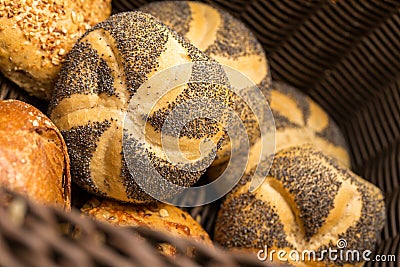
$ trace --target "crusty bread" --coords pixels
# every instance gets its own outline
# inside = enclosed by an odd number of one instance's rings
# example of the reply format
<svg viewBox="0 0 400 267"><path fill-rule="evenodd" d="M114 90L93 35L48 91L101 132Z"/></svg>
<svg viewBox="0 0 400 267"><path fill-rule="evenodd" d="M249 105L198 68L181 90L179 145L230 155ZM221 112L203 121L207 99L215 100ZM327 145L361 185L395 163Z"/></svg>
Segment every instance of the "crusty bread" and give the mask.
<svg viewBox="0 0 400 267"><path fill-rule="evenodd" d="M0 7L0 70L7 77L31 94L41 98L49 99L63 61L77 39L89 28L95 24L106 19L111 14L111 0L99 0L89 1L67 0L44 1L36 0L27 1L15 0L4 0Z"/></svg>
<svg viewBox="0 0 400 267"><path fill-rule="evenodd" d="M293 146L309 145L321 151L337 160L339 164L345 167L350 167L350 157L348 153L348 148L345 139L337 125L321 107L310 98L297 89L282 82L273 81L272 85L270 105L272 113L274 117L276 130L275 133L275 143L276 151ZM259 137L251 147L246 172L258 164L258 160L261 152L261 140ZM226 164L222 164L207 170L207 175L209 179L214 180L220 176L226 168Z"/></svg>
<svg viewBox="0 0 400 267"><path fill-rule="evenodd" d="M256 253L266 245L270 251L283 249L288 252L294 248L300 253L305 250L314 250L318 252L329 247L337 249L336 244L339 239L347 240L347 249L361 251L373 249L385 221L385 211L383 197L379 189L350 171L342 168L331 158L312 148L307 147L294 147L282 150L268 160L274 163L269 171L267 162L259 164L263 174L266 179L260 187L253 192L249 192L250 182L254 169L246 175L242 179L232 192L228 194L219 212L215 229L215 240L224 247L250 251ZM327 253L322 261L295 262L291 263L300 265L304 263L308 266L351 265L355 262L345 261L327 262Z"/></svg>
<svg viewBox="0 0 400 267"><path fill-rule="evenodd" d="M269 99L270 87L271 80L268 62L264 51L257 39L247 27L240 21L221 9L203 3L192 1L161 1L150 3L141 7L140 10L151 14L157 17L167 25L184 37L195 46L220 63L235 69L247 77L257 85L267 99ZM250 145L254 144L260 135L260 132L257 120L252 111L250 106L245 103L241 97L234 95L234 110L239 116L244 125L248 135ZM223 164L229 160L231 145L229 137L226 134L222 143L222 147L218 152L210 170L214 168L218 169L219 165ZM245 94L247 88L237 88L245 90L241 92Z"/></svg>
<svg viewBox="0 0 400 267"><path fill-rule="evenodd" d="M80 185L94 193L129 202L146 203L155 200L140 188L134 177L144 177L149 184L159 187L159 183L148 170L153 167L167 180L181 186L192 186L199 178L206 168L186 169L178 165L184 162L169 162L161 143L161 132L165 120L173 108L192 99L205 99L218 102L222 107L212 109L202 106L196 109L214 112L216 120L223 116L223 110L231 105L231 94L225 73L220 66L151 15L140 12L127 12L114 15L87 32L72 49L62 69L49 110L51 118L62 131L70 152L72 178ZM200 118L193 123L188 123L177 138L169 132L163 134L177 139L179 144L172 147L173 153L182 155L198 164L211 161L212 151L201 154L198 147L208 139L217 145L224 133L222 120L216 122ZM153 85L140 90L138 88L157 73L170 67L187 62L195 62L190 71L190 79L205 79L205 82L183 84L162 95L158 86ZM125 135L125 152L123 156L122 144L125 115L129 106L144 106L155 100L158 101L149 114L129 115L135 127L142 123L146 126L145 133L145 140L140 140L135 133ZM142 164L143 159L150 159L152 167ZM180 73L173 72L168 79L175 80ZM129 159L138 163L127 166Z"/></svg>
<svg viewBox="0 0 400 267"><path fill-rule="evenodd" d="M41 112L32 106L17 100L0 100L0 186L4 186L15 191L23 194L34 200L44 204L68 208L70 207L70 188L71 184L69 172L69 160L66 146L61 134L53 123Z"/></svg>
<svg viewBox="0 0 400 267"><path fill-rule="evenodd" d="M282 82L273 82L272 86L270 106L275 120L276 129L275 140L277 150L293 146L306 145L310 145L320 150L334 158L344 167L350 167L350 159L346 142L339 128L336 124L322 108L310 98L297 89Z"/></svg>
<svg viewBox="0 0 400 267"><path fill-rule="evenodd" d="M88 202L81 208L82 212L97 220L103 221L120 226L137 226L146 227L173 235L182 238L190 238L211 246L212 243L207 233L188 213L174 206L161 203L154 203L146 205L140 205L124 204L109 200L101 200L94 198ZM169 245L163 244L160 248L165 255L174 255L176 252L175 248Z"/></svg>

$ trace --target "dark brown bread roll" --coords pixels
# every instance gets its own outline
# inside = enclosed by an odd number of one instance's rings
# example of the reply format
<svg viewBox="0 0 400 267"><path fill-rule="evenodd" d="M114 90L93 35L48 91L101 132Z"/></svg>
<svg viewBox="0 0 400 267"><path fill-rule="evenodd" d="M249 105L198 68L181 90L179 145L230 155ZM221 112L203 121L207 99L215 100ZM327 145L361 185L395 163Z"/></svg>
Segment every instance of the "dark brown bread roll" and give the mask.
<svg viewBox="0 0 400 267"><path fill-rule="evenodd" d="M33 0L29 1L15 0L4 0L0 6L0 47L0 71L8 78L34 96L41 98L50 99L62 63L75 42L86 30L97 23L106 19L111 14L111 0L94 0L90 1L70 0L55 0L49 1Z"/></svg>
<svg viewBox="0 0 400 267"><path fill-rule="evenodd" d="M142 6L140 10L151 14L155 16L181 35L207 55L222 64L235 69L247 77L257 85L267 99L269 98L271 79L268 61L261 45L251 31L240 21L224 11L206 4L194 1L159 1ZM260 135L260 132L257 120L251 109L257 108L248 106L239 95L234 95L234 109L240 117L246 129L249 139L250 146L254 144ZM218 152L215 160L211 169L216 168L229 160L231 149L231 144L227 135L223 139L222 147ZM260 105L266 105L266 101L259 103L260 101L254 99L253 101ZM247 97L252 97L249 93Z"/></svg>
<svg viewBox="0 0 400 267"><path fill-rule="evenodd" d="M92 199L81 208L82 212L91 217L97 220L103 221L120 226L139 226L146 227L173 235L182 238L190 238L208 245L212 246L212 243L208 235L202 227L186 212L174 206L161 203L155 203L144 205L121 204L110 200L104 200ZM172 255L176 254L175 248L170 245L163 244L160 249L165 255Z"/></svg>
<svg viewBox="0 0 400 267"><path fill-rule="evenodd" d="M165 120L174 107L189 100L198 98L216 101L223 106L218 109L212 109L202 106L198 110L206 108L218 118L223 116L223 107L231 106L231 94L229 90L229 83L221 67L154 17L141 12L128 12L114 15L87 32L73 48L62 69L49 110L51 118L62 131L70 152L72 177L79 185L96 194L128 202L145 203L155 200L145 193L135 181L135 177L139 176L152 186L158 186L158 181L148 172L149 168L155 169L164 179L181 186L192 186L206 170L181 168L181 162L172 162L168 160L161 144L161 133ZM217 145L224 132L222 123L200 118L192 123L186 124L178 139L179 145L173 146L174 153L181 153L188 159L198 162L209 161L212 150L201 156L198 147L208 139ZM195 63L190 70L191 79L205 79L206 82L183 84L162 95L158 86L151 86L138 91L140 86L158 73L170 67L191 62ZM154 100L158 101L149 114L140 114L132 120L135 125L145 124L145 140L141 140L134 134L125 136L128 153L123 154L124 119L129 105L145 105ZM129 169L126 162L132 158L139 163ZM150 159L152 166L142 165L142 159ZM179 74L174 71L168 79L175 80ZM203 62L214 63L209 66ZM168 136L173 134L163 132Z"/></svg>
<svg viewBox="0 0 400 267"><path fill-rule="evenodd" d="M366 250L373 250L385 222L385 208L382 193L378 188L350 171L342 168L329 157L310 147L292 147L278 152L275 157L267 159L274 162L269 171L266 162L260 164L265 182L254 192L249 192L250 179L254 170L245 175L233 191L226 196L218 215L215 230L215 241L226 248L248 251L255 253L267 246L269 250L283 250L287 252L286 259L290 260L288 255L292 249L300 253L305 250L315 250L318 258L322 256L322 261L315 261L305 258L306 262L290 262L301 266L305 264L314 266L341 265L349 266L358 263L351 260L339 260L329 263L327 254L321 254L323 250L330 248L337 249L338 240L345 240L347 250L356 250L362 253ZM273 258L278 261L276 253Z"/></svg>
<svg viewBox="0 0 400 267"><path fill-rule="evenodd" d="M70 188L71 184L69 170L69 160L66 146L61 134L54 124L41 112L32 106L17 100L0 100L0 186L4 186L10 189L23 194L34 200L47 205L53 205L69 209L70 205Z"/></svg>

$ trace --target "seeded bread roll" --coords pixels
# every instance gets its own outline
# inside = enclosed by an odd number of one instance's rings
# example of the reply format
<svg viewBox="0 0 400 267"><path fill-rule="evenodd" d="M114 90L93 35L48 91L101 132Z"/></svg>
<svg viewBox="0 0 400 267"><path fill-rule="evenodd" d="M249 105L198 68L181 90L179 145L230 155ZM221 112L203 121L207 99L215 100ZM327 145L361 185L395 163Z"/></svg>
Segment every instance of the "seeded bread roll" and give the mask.
<svg viewBox="0 0 400 267"><path fill-rule="evenodd" d="M208 110L215 113L216 120L223 115L223 109L231 105L231 95L226 75L220 66L151 15L140 12L127 12L115 15L89 30L77 43L69 54L61 72L49 110L51 118L62 131L68 147L71 160L71 173L74 180L80 185L93 193L124 201L138 203L147 203L155 200L141 189L135 179L140 176L151 186L157 187L160 183L149 173L149 168L155 169L165 179L172 183L187 187L193 185L205 171L205 167L193 170L182 167L183 162L171 162L166 156L161 143L161 129L164 136L173 137L173 132L163 130L164 121L175 107L194 99L204 99L218 102L222 108ZM213 155L212 150L200 155L199 146L207 140L211 140L214 144L218 144L224 132L222 123L199 118L193 122L188 123L179 134L178 143L171 148L175 154L181 153L185 157L199 164L210 161ZM140 86L156 74L170 67L189 62L195 63L190 70L190 80L203 78L205 82L184 84L173 89L162 95L159 86L152 85L138 91ZM149 114L140 114L132 119L135 125L145 124L145 140L141 140L135 133L125 133L125 150L123 155L124 120L129 104L133 107L145 105L154 100L158 101ZM191 112L207 109L207 106L196 106ZM170 81L177 79L179 73L171 72ZM150 159L152 166L145 165L142 159ZM136 164L127 166L128 162L136 161ZM159 82L164 85L164 80Z"/></svg>
<svg viewBox="0 0 400 267"><path fill-rule="evenodd" d="M43 1L35 0L28 1L16 0L4 0L0 6L0 60L0 71L8 78L31 94L40 98L49 99L63 61L77 39L89 28L95 24L106 19L111 14L111 0L98 0L90 1L68 0Z"/></svg>
<svg viewBox="0 0 400 267"><path fill-rule="evenodd" d="M0 185L25 195L34 200L47 205L70 208L70 187L69 160L66 146L61 134L52 122L41 112L32 106L17 100L0 100Z"/></svg>
<svg viewBox="0 0 400 267"><path fill-rule="evenodd" d="M212 243L208 235L202 227L186 212L174 206L161 203L155 203L147 205L135 205L123 204L108 200L104 200L92 199L82 207L81 211L97 220L108 222L120 226L141 226L167 233L182 238L191 238L197 241L211 246ZM169 245L163 244L160 249L165 255L172 255L176 254L175 248Z"/></svg>
<svg viewBox="0 0 400 267"><path fill-rule="evenodd" d="M293 146L309 145L336 159L341 166L345 167L350 167L350 157L348 153L348 147L344 138L338 126L320 106L307 96L297 89L281 82L273 82L272 85L270 105L272 113L274 117L276 130L275 135L275 139L276 151ZM257 139L251 147L246 172L258 164L258 158L261 152L261 139ZM226 164L222 164L207 170L207 175L209 179L214 180L220 176L226 168Z"/></svg>
<svg viewBox="0 0 400 267"><path fill-rule="evenodd" d="M316 103L297 89L281 82L274 82L272 86L270 106L275 120L276 131L275 135L276 151L293 146L306 145L310 145L322 151L326 154L336 159L343 167L350 167L350 159L346 142L339 128L336 124L322 108Z"/></svg>
<svg viewBox="0 0 400 267"><path fill-rule="evenodd" d="M289 253L291 249L296 249L300 256L303 250L315 250L318 258L323 257L322 261L291 262L295 265L320 266L343 265L348 266L358 263L352 261L340 260L329 263L327 254L323 254L322 250L330 248L337 249L336 245L339 239L346 240L347 244L344 250L356 250L362 252L366 250L373 250L385 222L385 214L383 197L379 189L350 171L342 168L329 157L310 147L292 147L278 152L275 157L267 159L274 162L269 172L266 164L261 164L262 172L266 178L262 185L252 193L249 192L250 180L254 169L244 177L224 201L218 215L215 231L215 240L224 247L248 251L256 253L266 245L269 251L282 249ZM273 258L278 261L276 253ZM286 257L290 260L288 253Z"/></svg>
<svg viewBox="0 0 400 267"><path fill-rule="evenodd" d="M269 65L264 51L261 45L253 34L243 23L236 19L228 13L222 10L203 3L192 1L163 1L161 2L153 2L140 8L139 10L152 14L183 36L195 46L206 53L210 57L221 63L237 70L246 76L258 86L267 99L269 98L271 79L269 69ZM251 109L257 107L250 107L236 94L233 99L235 104L234 109L240 117L246 129L249 139L250 145L253 145L260 135L258 123ZM219 150L211 168L215 168L229 160L231 147L230 146L229 137L225 134L221 150Z"/></svg>

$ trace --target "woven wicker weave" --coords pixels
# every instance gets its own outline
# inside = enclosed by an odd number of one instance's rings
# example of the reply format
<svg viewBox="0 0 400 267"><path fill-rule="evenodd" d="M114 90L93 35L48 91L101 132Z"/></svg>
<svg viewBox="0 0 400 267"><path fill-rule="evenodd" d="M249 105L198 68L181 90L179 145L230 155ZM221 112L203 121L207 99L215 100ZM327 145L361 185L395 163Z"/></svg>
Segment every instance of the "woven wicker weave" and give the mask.
<svg viewBox="0 0 400 267"><path fill-rule="evenodd" d="M69 213L35 204L14 193L0 188L0 203L8 203L0 207L0 266L8 266L12 267L25 266L50 267L57 266L108 266L129 267L138 266L142 267L151 266L235 266L273 266L264 264L252 257L242 254L228 254L219 249L210 249L210 247L188 239L179 239L163 233L144 228L119 228L83 217L77 210L73 210ZM173 244L179 253L173 257L169 257L161 255L156 247L163 243ZM188 247L195 247L194 257L185 253Z"/></svg>
<svg viewBox="0 0 400 267"><path fill-rule="evenodd" d="M263 45L270 60L273 79L287 82L301 89L328 111L342 129L350 146L353 170L382 189L386 197L388 219L382 234L382 239L376 251L377 254L393 254L400 259L400 193L399 189L400 173L400 1L322 0L318 1L270 0L214 0L205 1L221 6L246 23L255 33ZM176 266L194 266L208 262L221 265L229 264L256 266L256 261L225 254L218 250L212 252L199 247L200 259L191 259L182 255L175 261L159 256L149 244L168 241L178 247L187 242L167 237L157 232L140 229L118 230L105 225L82 219L74 212L70 216L60 212L36 207L28 203L28 215L24 223L17 227L4 218L4 210L0 217L0 265L17 266L17 260L35 266L52 266L48 259L57 261L61 267L88 261L86 266L108 266L111 259L118 258L122 266L129 261L130 266L159 266L154 262L160 259L159 265ZM45 104L30 97L0 75L0 98L18 98L44 108ZM211 233L219 202L190 210L194 217L199 216L205 229ZM85 239L79 240L60 234L57 227L62 221L84 226ZM113 0L113 12L132 10L150 1L145 0ZM369 262L366 266L397 266L394 262ZM146 241L126 238L137 234L144 236ZM106 242L100 243L94 239L99 234L106 237Z"/></svg>
<svg viewBox="0 0 400 267"><path fill-rule="evenodd" d="M4 77L2 73L0 73L0 99L17 99L28 103L33 105L39 109L43 112L45 112L47 108L47 103L43 101L31 96L16 85L12 82Z"/></svg>
<svg viewBox="0 0 400 267"><path fill-rule="evenodd" d="M13 83L4 77L4 75L0 73L0 99L18 99L22 101L29 101L30 96Z"/></svg>

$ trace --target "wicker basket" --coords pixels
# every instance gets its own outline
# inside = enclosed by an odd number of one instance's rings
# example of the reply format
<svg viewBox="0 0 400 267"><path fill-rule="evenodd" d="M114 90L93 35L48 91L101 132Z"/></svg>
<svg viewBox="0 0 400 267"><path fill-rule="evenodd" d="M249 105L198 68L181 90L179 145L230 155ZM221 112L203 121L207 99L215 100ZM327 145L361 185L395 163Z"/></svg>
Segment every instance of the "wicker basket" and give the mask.
<svg viewBox="0 0 400 267"><path fill-rule="evenodd" d="M388 218L376 254L395 254L397 260L400 256L400 193L399 189L400 177L400 1L338 0L315 1L275 0L219 0L209 1L224 8L243 21L253 30L263 45L270 60L273 79L283 81L301 89L327 110L336 121L345 135L350 146L353 171L380 187L386 196ZM219 249L212 251L187 240L180 240L146 229L119 229L80 218L75 210L70 214L37 206L17 198L17 204L25 207L25 217L16 226L8 218L9 209L0 209L0 266L70 266L74 264L81 266L194 266L202 265L217 266L257 266L262 264L253 257L226 253ZM0 98L19 98L44 110L47 104L29 96L0 75ZM196 257L191 258L181 252L174 261L157 253L153 245L162 242L170 243L182 251L188 244L197 247ZM219 202L189 210L193 216L200 215L202 224L211 234ZM148 2L144 0L113 0L113 12L132 10ZM78 239L60 230L60 223L65 223L82 228L83 235ZM366 266L397 266L396 262L368 262ZM10 199L16 199L9 192ZM138 235L145 239L133 238Z"/></svg>
<svg viewBox="0 0 400 267"><path fill-rule="evenodd" d="M208 246L199 243L189 239L178 239L166 234L145 228L133 227L116 228L108 224L85 218L78 211L74 209L69 213L35 204L12 192L0 188L0 203L7 203L0 207L0 266L10 267L29 266L41 267L68 266L108 266L129 267L138 266L142 267L171 266L273 266L263 264L250 255L227 253L218 248L212 249ZM171 244L177 249L177 253L173 258L161 255L156 246L167 243ZM188 247L195 248L194 255L186 253Z"/></svg>

